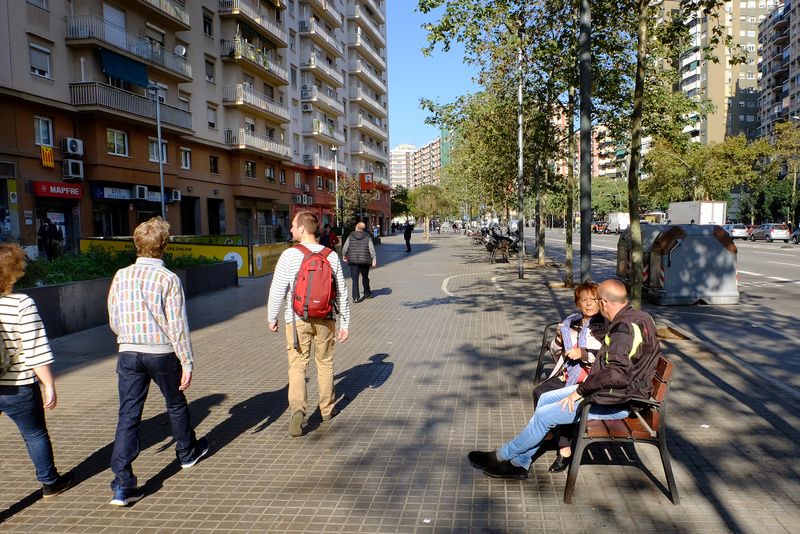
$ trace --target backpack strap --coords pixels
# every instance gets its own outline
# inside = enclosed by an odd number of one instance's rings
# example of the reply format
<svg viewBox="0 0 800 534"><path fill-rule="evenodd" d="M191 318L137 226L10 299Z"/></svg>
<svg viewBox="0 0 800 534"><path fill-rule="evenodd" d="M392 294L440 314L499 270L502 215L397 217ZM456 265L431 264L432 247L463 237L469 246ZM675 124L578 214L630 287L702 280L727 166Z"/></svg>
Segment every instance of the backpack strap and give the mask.
<svg viewBox="0 0 800 534"><path fill-rule="evenodd" d="M293 346L299 353L300 349L299 337L298 335L296 325L296 314L293 308L293 302L291 311L292 315L293 335ZM304 257L302 261L305 261L313 252L305 246L299 243L292 247L303 253ZM290 293L293 300L294 290L294 286L296 285L298 274L299 276L299 269L295 276L293 285Z"/></svg>

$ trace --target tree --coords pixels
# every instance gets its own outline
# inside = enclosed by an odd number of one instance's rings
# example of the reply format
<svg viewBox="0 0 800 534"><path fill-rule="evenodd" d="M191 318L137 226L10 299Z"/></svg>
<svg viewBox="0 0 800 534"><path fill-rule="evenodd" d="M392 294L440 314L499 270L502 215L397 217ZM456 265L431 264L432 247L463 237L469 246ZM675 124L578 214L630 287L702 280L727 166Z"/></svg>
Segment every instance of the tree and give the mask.
<svg viewBox="0 0 800 534"><path fill-rule="evenodd" d="M402 186L398 186L392 191L391 202L391 213L392 217L403 217L408 218L409 212L409 193L408 189Z"/></svg>
<svg viewBox="0 0 800 534"><path fill-rule="evenodd" d="M791 192L789 200L787 204L789 211L789 218L788 222L794 227L797 223L797 201L796 194L798 175L800 171L800 129L795 122L783 122L776 125L774 134L775 138L775 155L778 161L786 167L787 172L787 176L791 181Z"/></svg>
<svg viewBox="0 0 800 534"><path fill-rule="evenodd" d="M430 238L429 229L431 219L443 213L447 213L451 209L451 205L446 199L441 188L433 185L424 185L409 192L409 208L416 219L423 221L424 234L427 242Z"/></svg>
<svg viewBox="0 0 800 534"><path fill-rule="evenodd" d="M376 197L376 191L372 190L366 191L361 191L360 186L360 178L356 175L339 176L339 193L342 205L343 224L346 226L353 225L360 220L367 207Z"/></svg>

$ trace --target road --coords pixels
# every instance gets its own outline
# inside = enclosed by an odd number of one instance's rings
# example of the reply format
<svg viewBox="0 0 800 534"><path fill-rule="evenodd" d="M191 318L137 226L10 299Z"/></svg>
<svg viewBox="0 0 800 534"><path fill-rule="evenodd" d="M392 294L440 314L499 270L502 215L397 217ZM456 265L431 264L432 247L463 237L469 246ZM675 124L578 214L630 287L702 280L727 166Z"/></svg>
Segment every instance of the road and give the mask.
<svg viewBox="0 0 800 534"><path fill-rule="evenodd" d="M797 319L800 315L800 245L737 241L740 303L736 305L716 306L703 305L683 306L663 306L647 305L647 309L654 315L668 320L711 345L734 364L747 368L750 372L763 374L781 397L788 396L800 401L800 334L797 330ZM599 280L615 275L617 235L592 235L592 279ZM547 257L563 263L565 257L565 232L560 229L547 230L545 242ZM579 243L575 245L575 277L579 280Z"/></svg>

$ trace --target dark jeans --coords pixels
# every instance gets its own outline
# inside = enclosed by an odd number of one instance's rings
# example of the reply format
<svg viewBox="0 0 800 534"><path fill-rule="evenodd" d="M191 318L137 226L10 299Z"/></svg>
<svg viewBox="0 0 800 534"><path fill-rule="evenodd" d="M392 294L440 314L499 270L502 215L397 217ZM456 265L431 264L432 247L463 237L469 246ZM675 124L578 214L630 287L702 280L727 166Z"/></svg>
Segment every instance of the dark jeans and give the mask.
<svg viewBox="0 0 800 534"><path fill-rule="evenodd" d="M59 475L54 463L53 451L46 425L45 416L41 391L38 383L30 385L18 386L0 386L0 413L5 413L17 426L25 442L30 457L35 467L37 479L43 484L51 484L57 481Z"/></svg>
<svg viewBox="0 0 800 534"><path fill-rule="evenodd" d="M361 276L363 281L364 296L369 296L371 292L369 281L369 275L370 265L358 265L350 264L350 270L352 281L352 298L355 300L360 298L359 285L359 276Z"/></svg>
<svg viewBox="0 0 800 534"><path fill-rule="evenodd" d="M133 473L132 464L140 452L139 430L143 408L146 400L151 379L157 384L165 400L176 444L176 455L182 463L190 461L197 440L191 425L190 413L184 393L178 389L180 384L182 370L179 360L174 353L166 354L152 354L136 352L120 352L118 358L117 368L119 397L120 401L119 416L111 462L111 467L116 479L111 483L112 489L120 488L127 489L137 487L137 480Z"/></svg>
<svg viewBox="0 0 800 534"><path fill-rule="evenodd" d="M405 238L406 247L406 251L409 252L410 252L411 248L410 243L410 236L409 238Z"/></svg>

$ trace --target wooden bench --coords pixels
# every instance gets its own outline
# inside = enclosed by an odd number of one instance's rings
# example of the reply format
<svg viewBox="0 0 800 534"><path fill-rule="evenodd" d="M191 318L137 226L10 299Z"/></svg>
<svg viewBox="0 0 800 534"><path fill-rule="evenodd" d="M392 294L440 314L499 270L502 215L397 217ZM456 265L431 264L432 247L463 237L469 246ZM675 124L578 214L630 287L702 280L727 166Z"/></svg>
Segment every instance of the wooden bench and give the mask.
<svg viewBox="0 0 800 534"><path fill-rule="evenodd" d="M549 341L554 335L561 323L560 322L556 322L547 325L544 330L541 345L537 366L534 377L534 384L537 385L541 382L542 377L541 377L545 364L545 355L549 350ZM556 363L556 358L551 354L553 357L553 363Z"/></svg>

